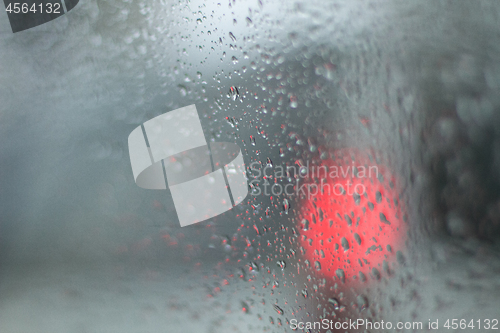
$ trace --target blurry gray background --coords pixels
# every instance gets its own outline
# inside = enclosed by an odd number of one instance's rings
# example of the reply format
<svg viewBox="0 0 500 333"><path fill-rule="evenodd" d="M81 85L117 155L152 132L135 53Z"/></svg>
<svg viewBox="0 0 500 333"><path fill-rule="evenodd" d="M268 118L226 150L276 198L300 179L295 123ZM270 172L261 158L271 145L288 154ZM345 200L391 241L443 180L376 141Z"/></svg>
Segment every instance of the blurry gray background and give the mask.
<svg viewBox="0 0 500 333"><path fill-rule="evenodd" d="M177 330L211 332L290 331L286 322L292 318L315 318L324 313L325 301L337 292L324 287L305 300L299 291L319 283L294 269L298 258L287 258L288 268L282 272L276 264L281 255L277 246L266 247L266 242L284 242L290 230L262 237L252 229L270 206L271 217L263 222L274 231L294 221L295 210L283 215L282 206L268 202L269 198L251 198L246 204L212 220L181 230L168 191L145 191L134 184L126 145L129 132L145 121L170 110L196 103L207 139L239 143L247 162L272 160L275 166L318 157L322 149L349 147L375 148L404 179L404 198L409 209L410 232L406 264L393 277L363 291L344 291L368 296L371 308L360 314L345 298L349 318L364 315L391 320L423 320L431 318L492 318L498 315L500 258L498 250L500 211L500 125L499 121L500 55L500 7L496 1L274 1L81 1L70 13L43 25L13 35L3 12L0 18L0 332L173 332ZM239 96L227 96L231 86L238 87ZM285 312L280 316L271 305L279 304Z"/></svg>

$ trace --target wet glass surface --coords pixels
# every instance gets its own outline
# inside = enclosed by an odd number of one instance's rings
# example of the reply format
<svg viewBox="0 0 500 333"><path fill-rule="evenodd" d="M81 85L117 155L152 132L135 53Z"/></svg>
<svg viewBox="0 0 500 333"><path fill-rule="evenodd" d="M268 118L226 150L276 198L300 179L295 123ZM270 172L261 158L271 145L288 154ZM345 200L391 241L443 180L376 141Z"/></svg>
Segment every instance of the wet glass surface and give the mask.
<svg viewBox="0 0 500 333"><path fill-rule="evenodd" d="M495 1L307 1L81 1L69 12L49 22L13 34L6 13L0 14L0 332L303 332L424 331L438 319L438 331L485 331L500 327L500 99L499 4ZM136 186L132 170L127 139L134 129L157 116L195 103L206 141L238 144L245 162L249 193L244 201L225 213L192 225L181 227L170 189L153 191ZM334 327L338 323L360 320L392 322L393 328ZM306 327L326 319L333 327ZM171 161L173 170L190 167Z"/></svg>

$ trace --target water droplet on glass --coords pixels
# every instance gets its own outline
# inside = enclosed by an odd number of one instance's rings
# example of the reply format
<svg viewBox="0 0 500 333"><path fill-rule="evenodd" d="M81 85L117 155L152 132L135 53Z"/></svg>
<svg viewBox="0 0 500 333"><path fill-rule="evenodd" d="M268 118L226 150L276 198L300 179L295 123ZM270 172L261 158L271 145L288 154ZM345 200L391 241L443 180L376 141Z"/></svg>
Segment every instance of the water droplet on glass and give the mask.
<svg viewBox="0 0 500 333"><path fill-rule="evenodd" d="M358 244L359 245L361 245L361 239L358 233L354 233L354 237L356 241Z"/></svg>
<svg viewBox="0 0 500 333"><path fill-rule="evenodd" d="M251 134L249 140L250 138L250 142L253 147L254 146L256 145L255 138L255 136L254 138Z"/></svg>
<svg viewBox="0 0 500 333"><path fill-rule="evenodd" d="M251 262L250 264L249 262L250 270L251 271L258 272L260 271L259 267L255 262Z"/></svg>
<svg viewBox="0 0 500 333"><path fill-rule="evenodd" d="M232 127L238 129L237 124L238 124L237 120L233 117L226 117L226 119L231 126Z"/></svg>
<svg viewBox="0 0 500 333"><path fill-rule="evenodd" d="M341 283L345 283L345 274L344 270L340 269L337 269L336 272L336 276L343 282Z"/></svg>
<svg viewBox="0 0 500 333"><path fill-rule="evenodd" d="M274 310L278 313L278 314L283 315L284 311L277 305L273 305Z"/></svg>
<svg viewBox="0 0 500 333"><path fill-rule="evenodd" d="M360 204L360 200L361 198L359 194L357 193L353 193L353 197L355 204L355 205L359 205Z"/></svg>
<svg viewBox="0 0 500 333"><path fill-rule="evenodd" d="M337 299L335 298L330 298L329 297L328 302L333 306L334 310L338 310L339 308L339 303Z"/></svg>
<svg viewBox="0 0 500 333"><path fill-rule="evenodd" d="M277 262L277 266L281 268L283 270L284 270L286 266L286 262L282 260L280 260Z"/></svg>
<svg viewBox="0 0 500 333"><path fill-rule="evenodd" d="M179 90L180 94L184 97L187 95L188 91L188 89L183 85L178 85Z"/></svg>
<svg viewBox="0 0 500 333"><path fill-rule="evenodd" d="M346 238L344 236L341 240L341 244L344 249L344 252L349 250L349 244Z"/></svg>
<svg viewBox="0 0 500 333"><path fill-rule="evenodd" d="M283 202L283 211L286 213L284 214L288 214L289 208L290 210L290 205L287 199L284 199Z"/></svg>
<svg viewBox="0 0 500 333"><path fill-rule="evenodd" d="M229 89L228 97L232 98L234 102L239 96L239 92L237 87L233 86Z"/></svg>
<svg viewBox="0 0 500 333"><path fill-rule="evenodd" d="M380 220L382 223L390 225L391 224L387 219L385 215L386 214L380 213L379 216Z"/></svg>
<svg viewBox="0 0 500 333"><path fill-rule="evenodd" d="M295 95L291 95L293 96L290 96L290 104L289 104L291 108L297 108L298 106L298 100L296 96Z"/></svg>
<svg viewBox="0 0 500 333"><path fill-rule="evenodd" d="M240 268L237 271L237 276L241 279L245 281L247 280L246 275L246 273L244 269Z"/></svg>
<svg viewBox="0 0 500 333"><path fill-rule="evenodd" d="M248 314L250 313L249 306L246 302L242 301L241 302L242 312L246 313L244 314Z"/></svg>
<svg viewBox="0 0 500 333"><path fill-rule="evenodd" d="M303 230L305 231L309 230L309 221L307 219L303 219L301 222Z"/></svg>
<svg viewBox="0 0 500 333"><path fill-rule="evenodd" d="M361 295L357 296L357 303L359 311L361 311L367 308L368 308L369 305L367 297L364 295Z"/></svg>

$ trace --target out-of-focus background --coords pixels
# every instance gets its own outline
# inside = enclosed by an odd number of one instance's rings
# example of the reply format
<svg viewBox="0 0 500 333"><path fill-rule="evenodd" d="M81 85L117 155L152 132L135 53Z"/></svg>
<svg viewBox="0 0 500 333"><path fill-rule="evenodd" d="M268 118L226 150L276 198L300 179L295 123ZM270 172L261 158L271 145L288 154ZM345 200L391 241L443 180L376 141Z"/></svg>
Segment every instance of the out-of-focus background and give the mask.
<svg viewBox="0 0 500 333"><path fill-rule="evenodd" d="M13 34L5 12L0 12L0 332L290 332L290 319L302 321L368 318L395 322L457 319L499 319L500 274L500 4L496 1L166 1L81 1L72 11L46 24ZM234 142L241 147L247 167L257 161L260 169L343 161L337 153L359 149L363 158L391 171L379 180L383 188L394 188L388 174L398 179L394 195L373 203L377 206L399 202L401 209L398 255L388 252L380 266L367 256L366 281L352 286L335 272L338 267L346 272L356 263L333 247L313 240L323 230L319 219L304 222L304 207L311 203L296 195L269 196L250 194L244 203L218 217L181 229L169 191L144 190L134 184L127 147L128 133L154 116L191 104L197 106L207 140ZM343 224L351 212L341 204L326 219L334 219L337 211ZM341 234L331 230L332 242L343 246ZM285 177L282 184L295 183L294 177Z"/></svg>

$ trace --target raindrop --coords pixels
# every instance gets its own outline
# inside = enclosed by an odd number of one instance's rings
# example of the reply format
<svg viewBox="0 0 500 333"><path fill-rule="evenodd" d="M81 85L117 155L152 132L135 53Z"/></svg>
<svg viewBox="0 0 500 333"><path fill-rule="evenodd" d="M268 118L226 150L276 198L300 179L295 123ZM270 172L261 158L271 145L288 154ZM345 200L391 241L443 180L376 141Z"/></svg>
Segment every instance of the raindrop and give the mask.
<svg viewBox="0 0 500 333"><path fill-rule="evenodd" d="M309 230L309 221L307 219L303 219L301 222L303 230L305 231Z"/></svg>
<svg viewBox="0 0 500 333"><path fill-rule="evenodd" d="M360 203L360 195L358 193L354 193L353 196L354 201L356 206L358 206Z"/></svg>
<svg viewBox="0 0 500 333"><path fill-rule="evenodd" d="M237 87L233 86L231 87L230 87L229 91L228 96L233 99L234 102L239 96L239 92Z"/></svg>
<svg viewBox="0 0 500 333"><path fill-rule="evenodd" d="M221 243L221 245L224 247L231 247L230 240L231 239L227 236L222 236L220 237Z"/></svg>
<svg viewBox="0 0 500 333"><path fill-rule="evenodd" d="M259 272L259 270L260 270L258 265L254 262L250 262L252 263L249 263L250 269L250 271Z"/></svg>
<svg viewBox="0 0 500 333"><path fill-rule="evenodd" d="M290 96L290 107L293 108L297 108L298 106L298 100L296 96L295 95L291 95L293 96Z"/></svg>
<svg viewBox="0 0 500 333"><path fill-rule="evenodd" d="M335 298L330 298L329 297L328 302L333 306L334 310L338 310L339 308L339 303L337 299Z"/></svg>
<svg viewBox="0 0 500 333"><path fill-rule="evenodd" d="M285 214L288 214L289 208L290 210L290 205L287 199L285 198L283 201L283 212L284 210Z"/></svg>
<svg viewBox="0 0 500 333"><path fill-rule="evenodd" d="M232 41L236 41L236 38L232 32L229 32L229 35Z"/></svg>
<svg viewBox="0 0 500 333"><path fill-rule="evenodd" d="M240 268L237 272L237 276L241 279L245 281L247 280L246 275L246 273L244 269Z"/></svg>
<svg viewBox="0 0 500 333"><path fill-rule="evenodd" d="M256 232L257 235L260 235L260 232L256 224L254 224L253 227Z"/></svg>
<svg viewBox="0 0 500 333"><path fill-rule="evenodd" d="M238 120L237 122L236 118L232 117L226 117L226 119L231 126L232 127L237 129L238 131Z"/></svg>
<svg viewBox="0 0 500 333"><path fill-rule="evenodd" d="M232 62L233 64L237 64L238 63L238 59L234 56L232 56Z"/></svg>
<svg viewBox="0 0 500 333"><path fill-rule="evenodd" d="M251 134L249 140L250 138L250 142L253 147L254 146L256 145L255 138L255 136L254 138Z"/></svg>
<svg viewBox="0 0 500 333"><path fill-rule="evenodd" d="M249 314L250 312L249 307L247 303L243 301L241 301L241 304L242 310L245 314Z"/></svg>
<svg viewBox="0 0 500 333"><path fill-rule="evenodd" d="M249 185L250 191L252 195L257 196L260 192L259 187L259 183L250 182Z"/></svg>
<svg viewBox="0 0 500 333"><path fill-rule="evenodd" d="M187 94L188 92L188 89L183 85L178 85L178 88L180 93L184 98Z"/></svg>
<svg viewBox="0 0 500 333"><path fill-rule="evenodd" d="M352 220L346 213L345 215L345 219L349 227L350 226L352 225Z"/></svg>
<svg viewBox="0 0 500 333"><path fill-rule="evenodd" d="M278 314L283 315L284 311L277 305L273 305L274 310L275 310Z"/></svg>
<svg viewBox="0 0 500 333"><path fill-rule="evenodd" d="M277 262L277 266L281 268L283 270L284 270L286 266L286 262L282 260L281 260Z"/></svg>
<svg viewBox="0 0 500 333"><path fill-rule="evenodd" d="M346 238L344 236L341 240L341 244L344 249L344 252L349 250L349 244Z"/></svg>
<svg viewBox="0 0 500 333"><path fill-rule="evenodd" d="M321 270L321 265L319 261L315 261L314 265L316 270L319 271Z"/></svg>
<svg viewBox="0 0 500 333"><path fill-rule="evenodd" d="M359 311L361 311L367 308L368 308L369 305L367 297L364 295L361 295L357 296L357 303Z"/></svg>
<svg viewBox="0 0 500 333"><path fill-rule="evenodd" d="M387 219L385 215L386 214L380 213L379 216L381 222L385 224L391 225L391 224Z"/></svg>
<svg viewBox="0 0 500 333"><path fill-rule="evenodd" d="M356 241L358 244L359 245L361 245L361 239L358 233L354 233L354 237Z"/></svg>
<svg viewBox="0 0 500 333"><path fill-rule="evenodd" d="M336 272L336 276L343 282L341 283L345 283L345 274L344 270L340 269L337 269Z"/></svg>
<svg viewBox="0 0 500 333"><path fill-rule="evenodd" d="M272 168L273 166L272 160L268 157L267 160L267 167L268 167Z"/></svg>
<svg viewBox="0 0 500 333"><path fill-rule="evenodd" d="M308 138L308 143L310 152L314 152L318 149L317 148L316 144L313 138Z"/></svg>

